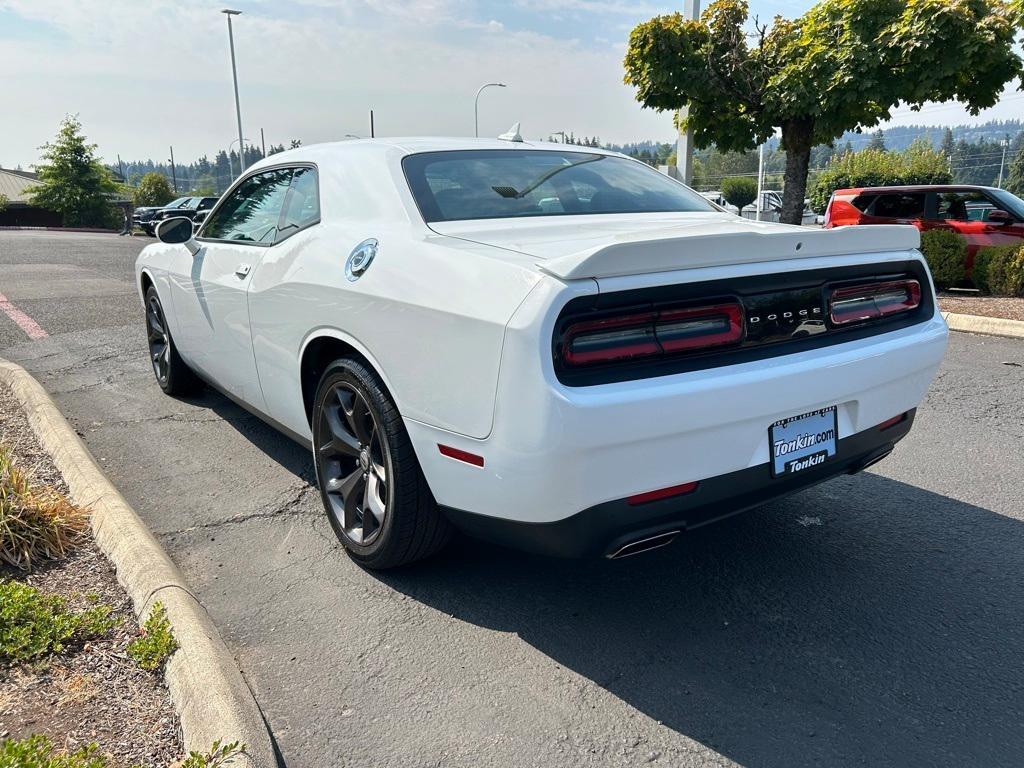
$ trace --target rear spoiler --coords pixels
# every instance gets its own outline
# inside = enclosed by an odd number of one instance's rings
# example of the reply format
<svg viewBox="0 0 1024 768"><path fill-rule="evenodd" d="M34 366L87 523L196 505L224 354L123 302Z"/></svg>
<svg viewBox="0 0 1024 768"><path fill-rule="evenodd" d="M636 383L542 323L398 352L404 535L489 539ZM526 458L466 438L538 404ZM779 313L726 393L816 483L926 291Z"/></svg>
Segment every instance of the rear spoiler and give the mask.
<svg viewBox="0 0 1024 768"><path fill-rule="evenodd" d="M618 240L538 263L538 269L563 280L619 276L765 261L912 250L920 247L920 231L911 225L874 225L848 226L825 229L758 224L752 223L740 225L725 223L703 227L700 234L678 235L676 231L655 232L643 237Z"/></svg>

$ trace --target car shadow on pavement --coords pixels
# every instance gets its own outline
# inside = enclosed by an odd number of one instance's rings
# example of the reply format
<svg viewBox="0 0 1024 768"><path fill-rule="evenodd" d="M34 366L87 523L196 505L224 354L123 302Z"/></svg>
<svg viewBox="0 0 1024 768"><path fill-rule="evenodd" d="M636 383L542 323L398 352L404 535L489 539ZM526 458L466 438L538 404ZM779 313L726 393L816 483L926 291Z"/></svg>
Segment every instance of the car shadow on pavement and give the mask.
<svg viewBox="0 0 1024 768"><path fill-rule="evenodd" d="M1011 518L872 473L839 479L739 517L689 533L681 542L657 552L620 561L561 561L532 557L465 540L432 561L405 570L374 575L398 591L470 624L514 634L562 666L584 676L663 725L700 742L743 765L785 768L852 763L875 766L1020 766L1024 746L1024 524Z"/></svg>

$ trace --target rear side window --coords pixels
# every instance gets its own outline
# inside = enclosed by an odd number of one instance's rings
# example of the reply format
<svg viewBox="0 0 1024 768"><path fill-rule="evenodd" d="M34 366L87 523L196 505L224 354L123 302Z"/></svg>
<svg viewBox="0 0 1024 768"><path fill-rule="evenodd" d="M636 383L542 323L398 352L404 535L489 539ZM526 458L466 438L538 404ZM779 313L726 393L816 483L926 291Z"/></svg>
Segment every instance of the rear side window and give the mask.
<svg viewBox="0 0 1024 768"><path fill-rule="evenodd" d="M403 166L411 191L426 222L541 216L659 212L713 212L717 210L703 197L647 166L624 158L584 152L518 149L503 150L472 150L420 153L406 157Z"/></svg>
<svg viewBox="0 0 1024 768"><path fill-rule="evenodd" d="M299 167L294 170L290 189L286 201L278 241L296 232L320 221L320 207L318 191L318 178L316 169L311 167Z"/></svg>
<svg viewBox="0 0 1024 768"><path fill-rule="evenodd" d="M292 169L275 169L253 175L245 180L229 195L215 212L208 217L201 234L205 238L267 245L273 244L276 238L283 205L292 174Z"/></svg>
<svg viewBox="0 0 1024 768"><path fill-rule="evenodd" d="M892 194L879 194L870 211L870 215L886 218L923 218L925 211L925 193L896 193Z"/></svg>
<svg viewBox="0 0 1024 768"><path fill-rule="evenodd" d="M878 195L868 193L870 194L860 194L849 198L849 203L862 212L867 211L870 206L876 199Z"/></svg>

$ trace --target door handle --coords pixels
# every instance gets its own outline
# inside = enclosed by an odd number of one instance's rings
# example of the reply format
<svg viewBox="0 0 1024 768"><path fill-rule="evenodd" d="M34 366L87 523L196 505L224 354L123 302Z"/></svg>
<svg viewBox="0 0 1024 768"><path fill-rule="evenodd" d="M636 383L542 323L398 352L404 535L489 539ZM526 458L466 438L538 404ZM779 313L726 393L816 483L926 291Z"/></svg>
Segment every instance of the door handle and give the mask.
<svg viewBox="0 0 1024 768"><path fill-rule="evenodd" d="M235 273L238 278L243 279L249 274L251 267L247 264L241 264L236 268Z"/></svg>

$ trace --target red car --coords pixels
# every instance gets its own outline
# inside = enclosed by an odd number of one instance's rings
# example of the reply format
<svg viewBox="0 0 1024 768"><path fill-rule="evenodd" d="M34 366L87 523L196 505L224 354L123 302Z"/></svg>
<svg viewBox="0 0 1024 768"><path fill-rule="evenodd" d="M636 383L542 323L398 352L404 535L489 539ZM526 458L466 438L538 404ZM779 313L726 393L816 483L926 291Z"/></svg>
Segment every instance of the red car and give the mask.
<svg viewBox="0 0 1024 768"><path fill-rule="evenodd" d="M967 277L971 271L975 254L983 246L1024 243L1024 201L1005 190L989 187L966 185L934 185L930 186L904 186L838 189L831 196L824 218L824 227L865 224L911 224L923 231L934 229L948 229L962 234L968 243Z"/></svg>

